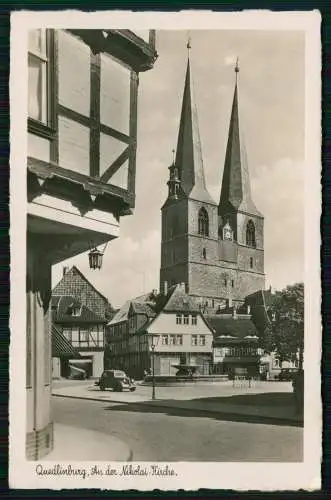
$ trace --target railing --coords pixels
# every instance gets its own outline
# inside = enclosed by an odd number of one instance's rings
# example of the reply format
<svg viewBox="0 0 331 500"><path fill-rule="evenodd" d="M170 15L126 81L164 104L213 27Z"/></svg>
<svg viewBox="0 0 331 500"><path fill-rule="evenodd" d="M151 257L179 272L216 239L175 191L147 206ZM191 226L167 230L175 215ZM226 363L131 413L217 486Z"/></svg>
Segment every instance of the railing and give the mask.
<svg viewBox="0 0 331 500"><path fill-rule="evenodd" d="M236 388L247 388L256 387L256 386L260 381L260 377L250 377L246 375L235 375L233 379L233 387Z"/></svg>

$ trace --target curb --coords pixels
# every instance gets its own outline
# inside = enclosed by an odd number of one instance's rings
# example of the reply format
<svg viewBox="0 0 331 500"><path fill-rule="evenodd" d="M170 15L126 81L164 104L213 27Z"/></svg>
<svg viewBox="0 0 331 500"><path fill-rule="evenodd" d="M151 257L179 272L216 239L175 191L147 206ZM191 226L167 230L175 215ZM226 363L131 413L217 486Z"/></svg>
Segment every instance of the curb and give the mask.
<svg viewBox="0 0 331 500"><path fill-rule="evenodd" d="M52 394L52 396L72 399L76 399L101 402L106 403L131 404L139 405L152 408L177 409L184 411L208 414L218 414L229 418L235 416L250 419L251 421L262 420L272 423L281 423L297 427L303 427L303 419L297 420L293 418L280 417L257 415L253 415L244 413L228 412L210 409L205 409L185 408L185 407L157 404L150 402L130 402L106 399L108 400L103 399L83 396L77 396L57 394Z"/></svg>

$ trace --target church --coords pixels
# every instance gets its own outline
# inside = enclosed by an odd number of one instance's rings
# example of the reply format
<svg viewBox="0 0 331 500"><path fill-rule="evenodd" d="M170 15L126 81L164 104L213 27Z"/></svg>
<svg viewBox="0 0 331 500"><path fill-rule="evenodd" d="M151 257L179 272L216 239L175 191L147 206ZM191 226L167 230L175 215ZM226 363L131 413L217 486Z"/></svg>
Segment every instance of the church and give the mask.
<svg viewBox="0 0 331 500"><path fill-rule="evenodd" d="M240 307L248 295L265 288L264 259L264 217L254 204L251 191L248 162L244 143L240 118L238 77L239 73L238 60L235 67L234 92L220 198L218 205L212 198L207 189L203 162L196 104L194 98L193 80L190 57L190 44L188 44L188 55L177 146L173 162L169 169L168 196L161 209L162 219L161 263L160 274L160 291L166 292L167 288L179 283L185 283L186 291L208 315L227 307Z"/></svg>
<svg viewBox="0 0 331 500"><path fill-rule="evenodd" d="M232 375L237 373L263 376L280 369L274 365L273 358L264 359L258 344L259 330L252 320L256 305L256 296L262 297L262 323L269 320L266 311L264 260L264 218L253 201L239 108L239 65L237 60L234 70L234 91L225 158L219 204L214 201L207 188L203 162L196 104L194 98L193 80L190 56L190 45L188 42L188 54L177 145L173 161L169 168L168 195L161 209L162 215L160 285L159 292L132 299L130 308L126 303L107 326L107 342L111 345L110 366L118 366L139 378L143 376L144 369L154 365L156 375L167 376L176 374L176 368L182 363L190 363L199 368L199 374L225 373ZM151 355L151 338L155 344Z"/></svg>

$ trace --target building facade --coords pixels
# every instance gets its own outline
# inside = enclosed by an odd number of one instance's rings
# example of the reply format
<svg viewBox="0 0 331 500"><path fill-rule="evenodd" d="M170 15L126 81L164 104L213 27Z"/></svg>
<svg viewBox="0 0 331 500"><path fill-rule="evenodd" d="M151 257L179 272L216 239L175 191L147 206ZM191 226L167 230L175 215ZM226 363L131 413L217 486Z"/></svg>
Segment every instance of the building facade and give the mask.
<svg viewBox="0 0 331 500"><path fill-rule="evenodd" d="M173 164L169 168L168 196L162 208L162 229L160 287L161 291L165 284L185 283L186 291L203 307L214 310L219 306L224 307L227 299L231 299L240 306L247 295L265 287L264 266L264 219L254 204L251 193L248 164L242 134L242 128L239 117L238 65L236 68L235 86L224 167L220 200L218 205L210 196L206 184L201 147L197 111L194 99L193 81L190 57L188 57L176 154Z"/></svg>
<svg viewBox="0 0 331 500"><path fill-rule="evenodd" d="M112 353L111 368L124 368L131 376L142 378L146 372L151 372L154 360L154 375L165 376L176 375L180 365L191 365L196 368L197 373L204 374L209 373L212 360L212 347L213 335L212 331L195 302L185 291L185 284L179 284L169 289L166 294L153 295L143 299L131 301L129 305L124 305L120 313L112 319L108 326L107 339L111 347Z"/></svg>
<svg viewBox="0 0 331 500"><path fill-rule="evenodd" d="M137 138L137 110L139 73L152 68L156 57L154 32L136 34L129 30L71 30L37 29L28 32L28 113L27 130L28 138L27 183L28 212L27 219L27 280L26 381L27 397L26 452L28 459L38 460L53 448L53 427L50 407L52 370L51 365L51 266L119 236L120 217L131 214L135 203L135 173Z"/></svg>
<svg viewBox="0 0 331 500"><path fill-rule="evenodd" d="M92 377L96 378L101 376L103 369L104 349L105 327L107 320L104 316L97 314L98 308L91 310L87 306L82 304L76 297L68 295L56 295L52 294L52 319L53 323L71 345L79 354L79 358L75 357L68 358L67 356L60 357L60 373L61 377L69 377L71 374L71 367L77 367L84 370L87 378Z"/></svg>

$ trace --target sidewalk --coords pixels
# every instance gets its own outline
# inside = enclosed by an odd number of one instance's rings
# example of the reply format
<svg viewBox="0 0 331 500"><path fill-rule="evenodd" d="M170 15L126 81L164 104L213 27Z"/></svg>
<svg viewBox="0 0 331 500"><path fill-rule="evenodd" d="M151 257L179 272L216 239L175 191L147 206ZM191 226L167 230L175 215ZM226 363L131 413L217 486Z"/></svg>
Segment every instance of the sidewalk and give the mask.
<svg viewBox="0 0 331 500"><path fill-rule="evenodd" d="M117 393L110 391L101 392L98 387L85 383L85 385L53 388L53 395L57 396L83 399L113 403L117 404L140 405L151 408L156 407L181 410L232 415L293 423L298 423L298 418L295 414L290 385L280 386L282 390L275 391L276 387L272 384L248 389L234 388L230 386L214 387L209 389L203 388L190 389L172 388L167 390L157 387L156 392L157 399L153 401L151 397L151 387L138 387L134 393Z"/></svg>
<svg viewBox="0 0 331 500"><path fill-rule="evenodd" d="M132 452L126 444L117 438L98 432L74 427L66 426L54 423L54 450L40 461L95 461L132 461Z"/></svg>

